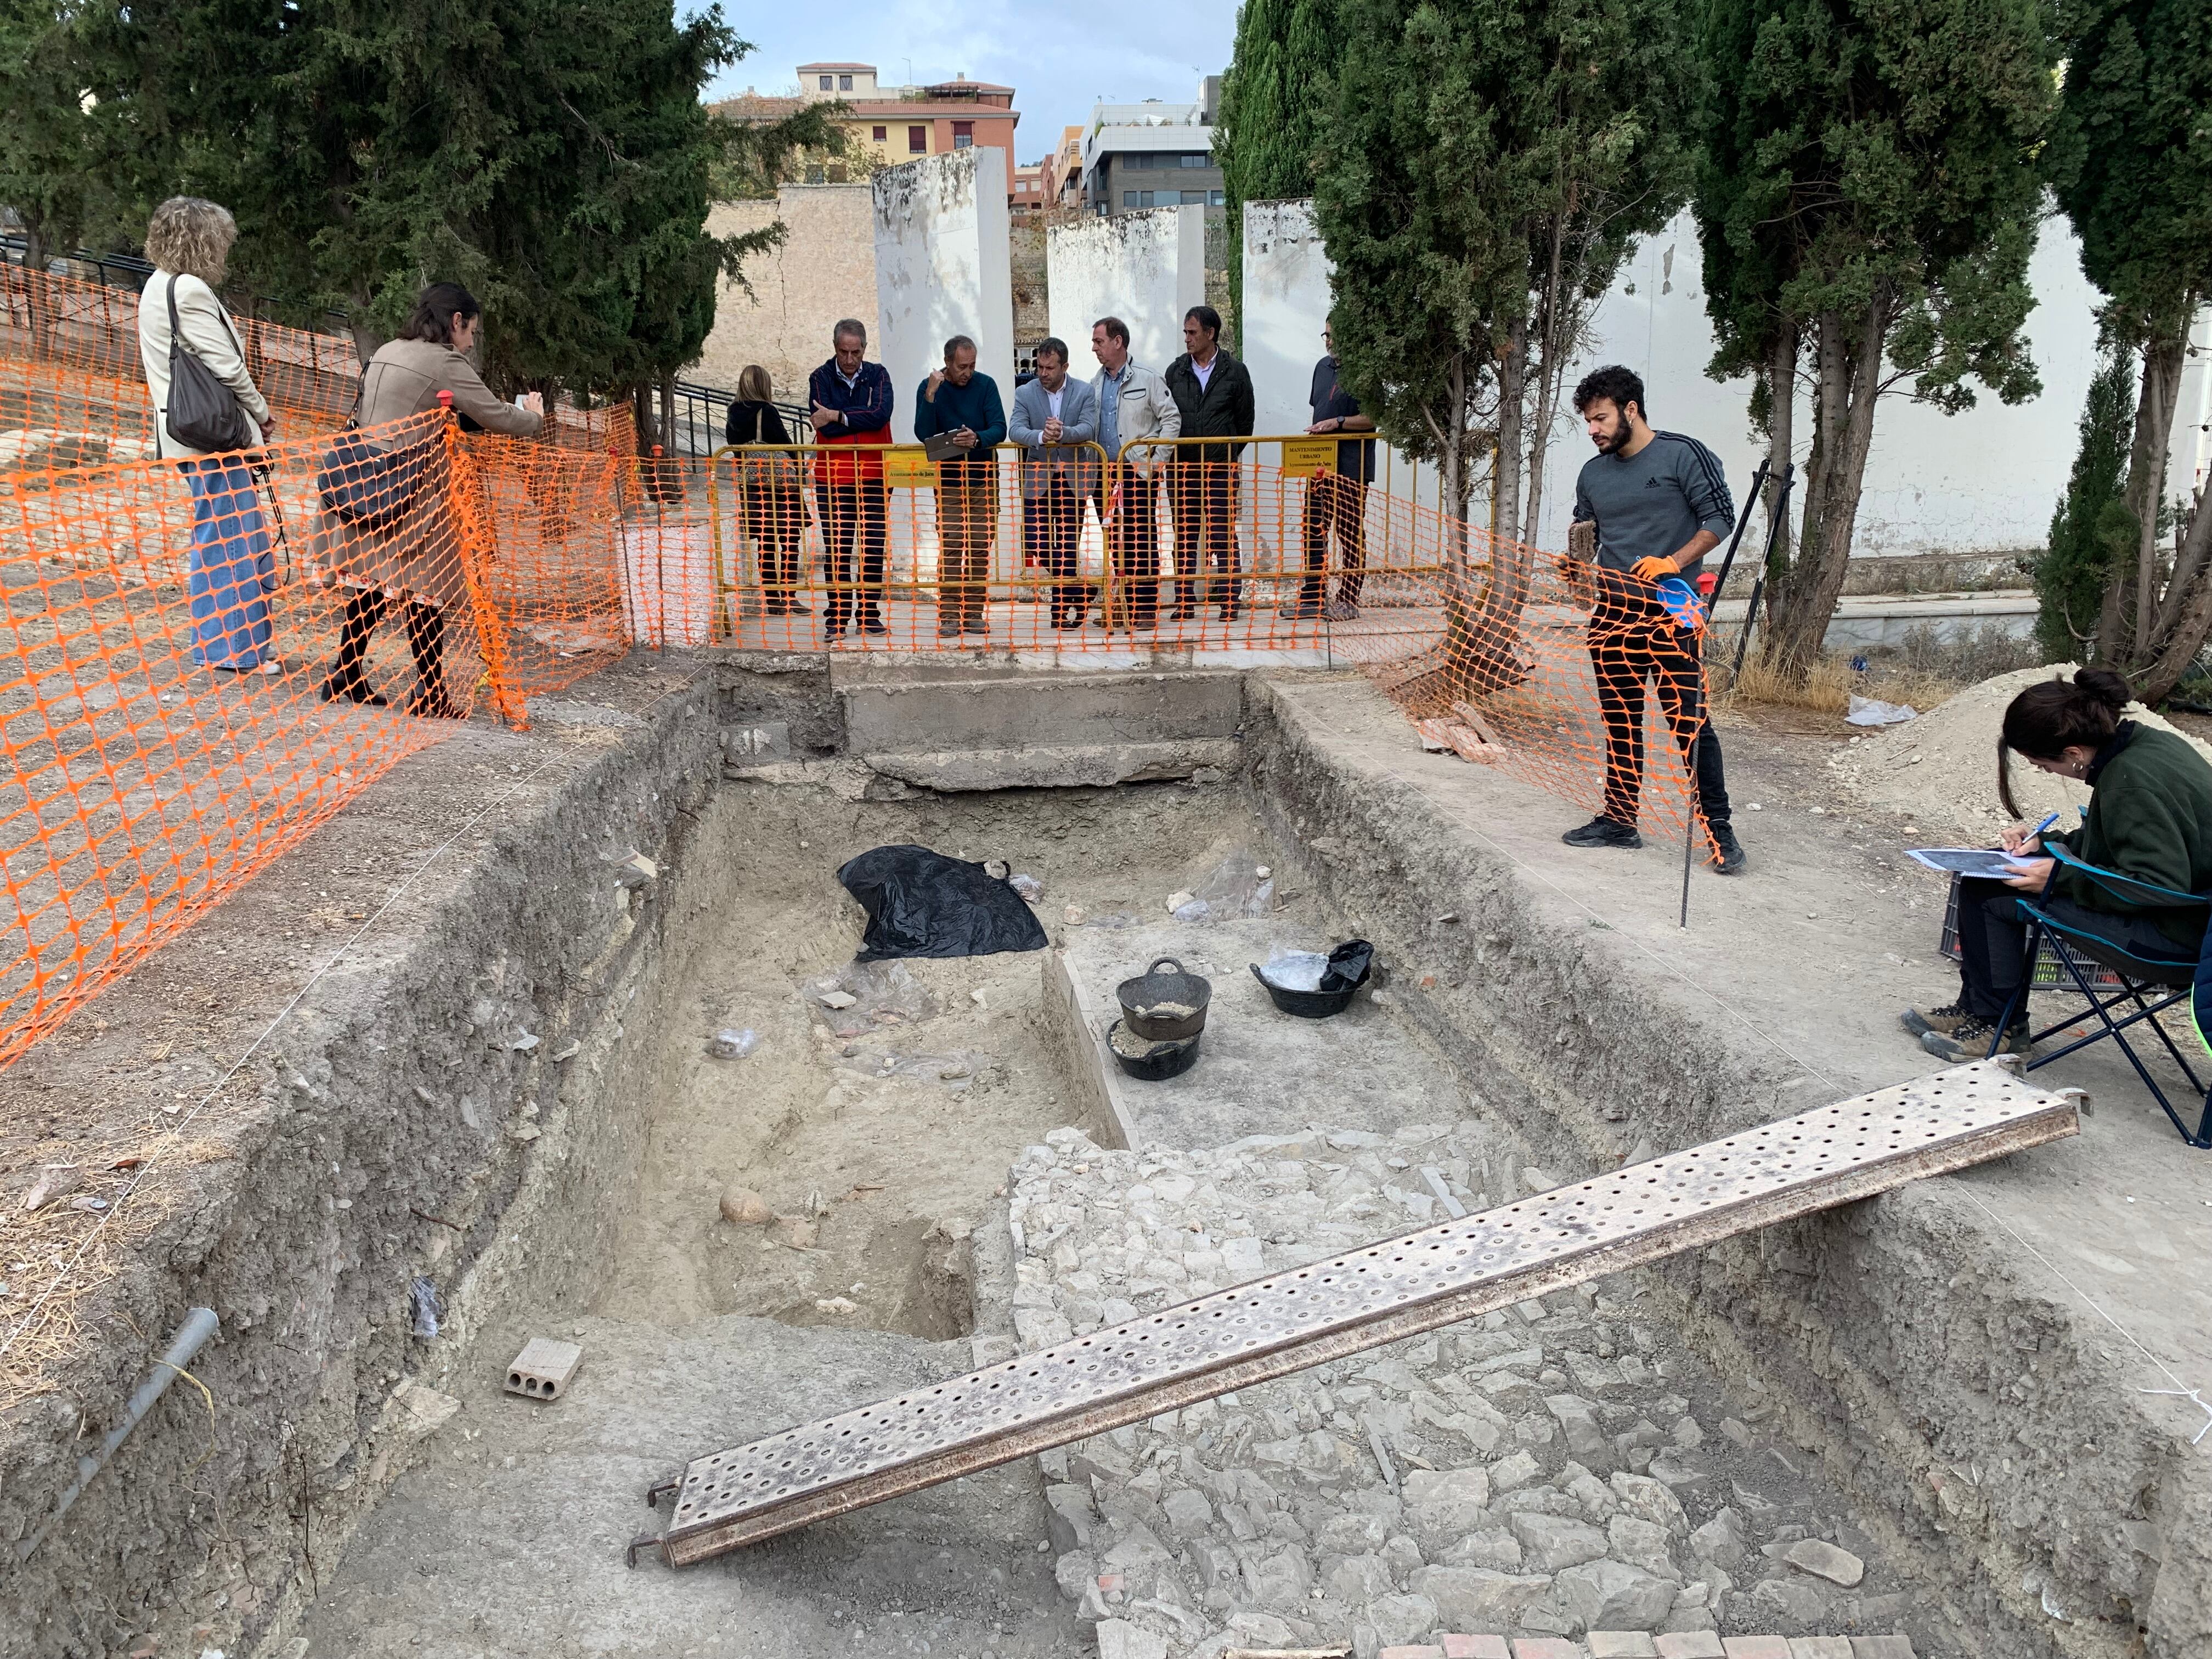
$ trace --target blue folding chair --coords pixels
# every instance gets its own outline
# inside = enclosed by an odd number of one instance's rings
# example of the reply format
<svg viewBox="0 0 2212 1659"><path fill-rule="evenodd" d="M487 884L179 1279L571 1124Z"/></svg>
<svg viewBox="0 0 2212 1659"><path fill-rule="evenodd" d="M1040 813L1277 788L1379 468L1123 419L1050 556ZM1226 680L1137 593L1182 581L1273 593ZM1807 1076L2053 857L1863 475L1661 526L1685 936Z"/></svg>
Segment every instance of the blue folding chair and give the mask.
<svg viewBox="0 0 2212 1659"><path fill-rule="evenodd" d="M2102 1028L2027 1062L2026 1070L2035 1069L2109 1036L2115 1042L2188 1146L2212 1149L2212 1093L2155 1016L2183 1001L2190 1000L2191 1020L2200 1041L2212 1053L2205 1031L2212 1025L2212 896L2178 892L2084 864L2055 842L2044 848L2057 862L2078 872L2107 893L2127 902L2195 909L2206 927L2205 942L2195 963L2144 958L2083 926L2058 920L2029 897L2018 900L2030 923L2023 978L1997 1025L1990 1052L1993 1056L2025 1004L2045 940L2064 946L2051 952ZM2178 1064L2198 1097L2194 1132L2128 1042L2127 1030L2147 1023ZM2122 988L2106 997L2092 988L2077 957L2101 963L2118 975ZM2032 1035L2031 1043L2039 1043L2079 1022L2075 1015ZM2112 1011L2130 1003L2134 1009L2115 1020Z"/></svg>

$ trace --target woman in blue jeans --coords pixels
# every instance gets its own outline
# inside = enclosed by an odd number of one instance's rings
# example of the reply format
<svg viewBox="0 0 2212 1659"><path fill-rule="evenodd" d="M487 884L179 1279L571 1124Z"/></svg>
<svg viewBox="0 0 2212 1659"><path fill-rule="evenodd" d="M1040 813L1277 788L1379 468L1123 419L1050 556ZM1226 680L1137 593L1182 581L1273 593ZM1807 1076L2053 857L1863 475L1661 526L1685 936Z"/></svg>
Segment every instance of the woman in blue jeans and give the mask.
<svg viewBox="0 0 2212 1659"><path fill-rule="evenodd" d="M142 293L137 322L142 359L155 412L155 436L159 454L179 462L193 499L188 588L193 662L220 672L282 674L284 666L274 655L269 597L276 586L270 539L246 451L208 455L179 441L167 422L172 347L178 341L231 391L246 416L253 445L273 440L276 428L269 405L252 380L230 319L216 295L237 231L228 210L202 198L179 197L163 203L151 216L144 246L156 268Z"/></svg>

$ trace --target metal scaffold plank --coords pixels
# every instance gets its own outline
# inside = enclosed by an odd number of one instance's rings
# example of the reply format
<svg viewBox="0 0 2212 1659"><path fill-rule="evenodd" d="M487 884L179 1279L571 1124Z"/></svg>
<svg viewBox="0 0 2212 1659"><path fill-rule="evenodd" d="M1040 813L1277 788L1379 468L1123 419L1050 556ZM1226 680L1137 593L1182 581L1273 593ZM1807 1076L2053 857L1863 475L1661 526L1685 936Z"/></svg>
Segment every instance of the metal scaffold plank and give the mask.
<svg viewBox="0 0 2212 1659"><path fill-rule="evenodd" d="M633 1548L657 1547L671 1565L684 1565L859 1508L1575 1284L2077 1133L2081 1093L2033 1088L2002 1060L1966 1065L1218 1292L944 1382L696 1459L647 1496L673 1495L665 1528Z"/></svg>

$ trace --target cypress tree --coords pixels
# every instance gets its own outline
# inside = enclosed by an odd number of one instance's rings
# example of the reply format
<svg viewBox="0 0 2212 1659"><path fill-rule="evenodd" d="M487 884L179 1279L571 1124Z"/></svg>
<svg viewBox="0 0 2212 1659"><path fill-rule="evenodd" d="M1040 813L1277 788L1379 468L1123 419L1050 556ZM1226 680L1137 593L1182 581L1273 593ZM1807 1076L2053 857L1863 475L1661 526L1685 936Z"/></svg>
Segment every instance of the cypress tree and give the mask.
<svg viewBox="0 0 2212 1659"><path fill-rule="evenodd" d="M2108 299L2102 318L2106 331L2141 356L2142 374L2132 428L2125 501L2134 527L2134 546L2111 564L2096 626L2100 658L2127 672L2146 698L2165 696L2193 660L2212 628L2212 513L2182 503L2186 526L2169 575L2162 579L2155 538L2167 504L2160 499L2193 315L2212 295L2212 0L2060 0L2057 27L2066 68L2047 157L2056 195L2081 240L2083 271Z"/></svg>
<svg viewBox="0 0 2212 1659"><path fill-rule="evenodd" d="M2033 577L2039 604L2036 635L2048 661L2075 660L2094 642L2100 607L2111 569L2132 564L2138 525L2124 496L2133 420L2133 354L2120 342L2107 337L2101 351L2100 368L2090 385L2080 426L2080 445L2067 487L2053 516L2047 548L2034 560Z"/></svg>
<svg viewBox="0 0 2212 1659"><path fill-rule="evenodd" d="M1334 76L1342 48L1336 0L1245 0L1239 11L1232 58L1223 87L1213 148L1224 174L1230 290L1238 327L1242 322L1242 210L1245 202L1302 198L1313 194L1316 148L1322 131Z"/></svg>

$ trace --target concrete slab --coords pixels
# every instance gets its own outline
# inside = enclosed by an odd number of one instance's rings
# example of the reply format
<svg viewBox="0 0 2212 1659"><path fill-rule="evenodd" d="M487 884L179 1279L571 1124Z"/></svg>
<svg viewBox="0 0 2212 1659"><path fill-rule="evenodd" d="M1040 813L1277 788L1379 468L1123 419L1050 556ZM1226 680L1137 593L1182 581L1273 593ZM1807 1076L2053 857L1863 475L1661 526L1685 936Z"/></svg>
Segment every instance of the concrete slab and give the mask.
<svg viewBox="0 0 2212 1659"><path fill-rule="evenodd" d="M1358 1121L1382 1133L1409 1123L1447 1123L1481 1109L1454 1077L1364 993L1341 1014L1322 1021L1298 1018L1277 1011L1248 966L1266 960L1274 947L1327 950L1341 939L1322 937L1308 923L1269 919L1193 925L1170 921L1119 930L1073 930L1062 954L1067 973L1080 986L1091 1018L1087 1053L1119 1119L1131 1126L1133 1145L1156 1143L1186 1148L1222 1145L1249 1134L1284 1133L1297 1123ZM1127 1078L1104 1048L1103 1025L1120 1014L1115 987L1169 956L1212 981L1213 991L1199 1060L1188 1073L1158 1083Z"/></svg>
<svg viewBox="0 0 2212 1659"><path fill-rule="evenodd" d="M1243 678L1236 672L1197 671L1072 677L971 678L957 674L924 679L848 680L839 685L849 750L862 755L1003 749L1017 733L1026 749L1166 743L1233 737L1242 719Z"/></svg>

